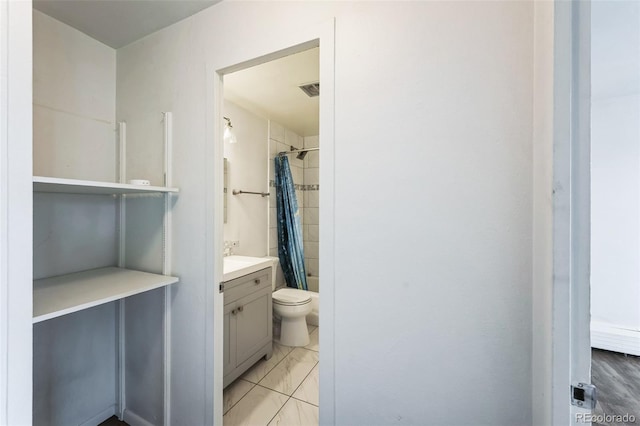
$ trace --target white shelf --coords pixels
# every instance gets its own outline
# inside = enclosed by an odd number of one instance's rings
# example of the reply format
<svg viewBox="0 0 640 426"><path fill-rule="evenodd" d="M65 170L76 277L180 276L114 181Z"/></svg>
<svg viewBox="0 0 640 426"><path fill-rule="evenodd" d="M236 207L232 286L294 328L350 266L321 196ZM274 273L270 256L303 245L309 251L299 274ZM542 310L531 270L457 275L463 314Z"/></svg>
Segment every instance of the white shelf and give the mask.
<svg viewBox="0 0 640 426"><path fill-rule="evenodd" d="M33 192L61 193L80 194L113 195L114 194L132 194L155 193L175 193L180 192L178 188L125 184L106 182L70 179L35 176L33 178Z"/></svg>
<svg viewBox="0 0 640 426"><path fill-rule="evenodd" d="M34 280L33 299L33 322L36 323L85 309L179 282L177 277L167 276L113 267L107 267L38 280Z"/></svg>

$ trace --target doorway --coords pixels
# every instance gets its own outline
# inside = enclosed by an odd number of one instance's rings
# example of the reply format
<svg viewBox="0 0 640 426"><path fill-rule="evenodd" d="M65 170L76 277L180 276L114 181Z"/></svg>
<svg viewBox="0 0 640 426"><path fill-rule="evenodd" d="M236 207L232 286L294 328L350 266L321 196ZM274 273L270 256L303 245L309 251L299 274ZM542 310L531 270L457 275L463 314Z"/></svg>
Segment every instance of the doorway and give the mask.
<svg viewBox="0 0 640 426"><path fill-rule="evenodd" d="M225 75L223 104L225 175L224 269L236 261L259 261L267 256L272 262L272 281L265 292L273 291L274 304L281 289L295 285L290 277L285 277L282 262L290 262L286 250L278 249L282 243L279 233L284 216L281 203L279 174L275 172L276 158L287 162L295 191L290 193L295 204L291 211L298 218L295 222L304 254L301 273L309 291L295 290L311 309L306 317L307 339L292 343L276 311L266 313L273 316L273 326L264 330L265 314L259 315L256 307L256 323L242 331L240 324L250 319L247 307L258 304L262 300L249 294L242 303L235 301L234 288L228 288L225 281L225 336L224 425L294 424L300 421L310 425L319 423L319 323L319 267L319 154L319 48L316 47ZM264 348L262 333L255 332L260 329L273 338ZM255 334L257 344L245 342ZM256 295L259 291L256 286L250 286ZM247 351L239 350L241 346L250 347ZM242 311L234 311L238 302Z"/></svg>
<svg viewBox="0 0 640 426"><path fill-rule="evenodd" d="M318 321L323 334L318 336L324 352L318 356L324 367L319 372L319 391L322 404L319 413L320 423L333 423L334 415L333 372L333 341L334 325L332 316L333 306L333 228L333 192L334 188L333 169L334 134L334 23L333 20L308 31L317 37L294 45L284 42L279 50L277 43L272 43L273 50L263 55L241 58L235 63L215 67L209 63L207 67L207 110L210 117L216 117L209 122L207 154L213 166L208 171L207 177L214 194L209 211L214 213L206 231L213 259L212 268L207 271L207 275L212 282L223 283L224 226L222 218L224 209L223 187L224 175L223 171L224 157L223 137L224 125L224 78L234 72L314 48L320 47L319 60L320 77L322 81L319 104L319 144L323 147L319 154L319 161L323 166L319 173L319 182L323 189L319 196L319 202L323 207L319 214L319 220L322 224L319 237L319 260L318 270L324 275L322 284L323 302L321 308L327 313ZM223 318L224 298L223 293L217 291L217 284L216 291L211 292L212 303L208 305L207 357L211 360L210 369L207 375L208 390L212 403L208 409L214 424L223 425L223 385L224 323Z"/></svg>
<svg viewBox="0 0 640 426"><path fill-rule="evenodd" d="M592 382L598 389L598 403L594 411L594 424L633 424L640 415L640 311L640 151L640 23L640 4L636 2L593 2L591 6L591 279L591 318Z"/></svg>

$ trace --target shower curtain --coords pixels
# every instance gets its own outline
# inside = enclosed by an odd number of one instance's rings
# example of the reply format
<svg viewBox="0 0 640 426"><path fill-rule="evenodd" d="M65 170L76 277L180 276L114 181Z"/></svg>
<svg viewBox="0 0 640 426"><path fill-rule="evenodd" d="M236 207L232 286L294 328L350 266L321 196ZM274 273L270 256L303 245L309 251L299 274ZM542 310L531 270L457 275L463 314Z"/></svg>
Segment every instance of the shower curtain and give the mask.
<svg viewBox="0 0 640 426"><path fill-rule="evenodd" d="M307 290L306 271L305 272L302 231L295 189L287 156L275 156L275 179L277 204L278 253L281 266L283 270L287 286L300 289Z"/></svg>

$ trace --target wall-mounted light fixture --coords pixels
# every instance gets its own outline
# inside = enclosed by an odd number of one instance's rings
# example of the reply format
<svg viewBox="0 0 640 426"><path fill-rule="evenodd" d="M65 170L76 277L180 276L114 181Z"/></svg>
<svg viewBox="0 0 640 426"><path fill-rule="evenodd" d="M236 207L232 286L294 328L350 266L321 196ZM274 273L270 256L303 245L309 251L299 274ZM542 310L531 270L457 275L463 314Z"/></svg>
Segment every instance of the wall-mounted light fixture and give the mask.
<svg viewBox="0 0 640 426"><path fill-rule="evenodd" d="M223 138L224 142L227 142L232 144L237 142L237 139L230 120L227 116L222 118L226 121L225 124L224 134Z"/></svg>

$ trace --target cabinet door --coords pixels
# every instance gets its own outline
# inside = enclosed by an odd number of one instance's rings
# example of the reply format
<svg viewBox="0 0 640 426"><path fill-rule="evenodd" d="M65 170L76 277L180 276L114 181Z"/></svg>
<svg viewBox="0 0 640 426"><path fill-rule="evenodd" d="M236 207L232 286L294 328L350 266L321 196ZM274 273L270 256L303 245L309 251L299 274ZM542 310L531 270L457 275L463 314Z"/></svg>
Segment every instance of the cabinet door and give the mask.
<svg viewBox="0 0 640 426"><path fill-rule="evenodd" d="M271 289L267 288L260 291L253 293L238 300L236 304L238 311L235 317L236 328L235 332L236 340L236 365L239 365L255 354L258 350L272 339L272 324Z"/></svg>
<svg viewBox="0 0 640 426"><path fill-rule="evenodd" d="M236 367L236 346L233 341L232 337L235 336L236 323L231 312L233 310L235 310L236 303L232 303L225 305L223 325L224 329L224 344L223 367L223 373L225 376Z"/></svg>

